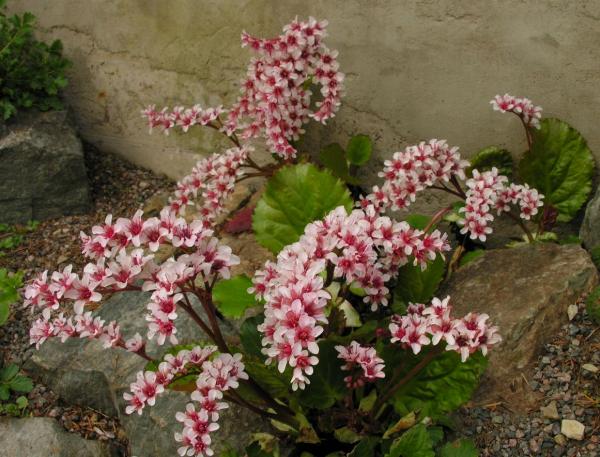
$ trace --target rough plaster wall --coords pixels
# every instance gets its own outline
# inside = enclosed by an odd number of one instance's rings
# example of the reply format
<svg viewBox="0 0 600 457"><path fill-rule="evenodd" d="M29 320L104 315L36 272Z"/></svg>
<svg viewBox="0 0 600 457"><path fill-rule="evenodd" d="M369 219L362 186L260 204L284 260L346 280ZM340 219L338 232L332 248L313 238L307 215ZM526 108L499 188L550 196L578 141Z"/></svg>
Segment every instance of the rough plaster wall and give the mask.
<svg viewBox="0 0 600 457"><path fill-rule="evenodd" d="M74 61L67 98L77 117L83 136L104 150L118 152L133 161L174 177L183 175L196 159L195 153L207 153L224 144L212 130L165 137L156 133L149 137L138 112L145 104L195 103L228 105L237 95L237 84L244 71L250 51L239 47L239 35L243 29L260 36L275 35L293 16L326 18L330 21L328 45L340 51L341 68L347 75L347 94L338 117L327 127L310 124L307 145L310 149L332 141L345 142L350 134L361 132L374 136L379 158L421 139L446 138L468 155L489 144L497 144L518 152L525 147L518 119L492 112L488 102L496 92L527 96L544 107L544 115L565 118L585 135L596 155L600 159L600 133L597 107L600 96L600 1L516 0L402 0L329 0L325 1L291 0L10 0L12 10L29 10L38 16L44 36L63 39L66 54Z"/></svg>

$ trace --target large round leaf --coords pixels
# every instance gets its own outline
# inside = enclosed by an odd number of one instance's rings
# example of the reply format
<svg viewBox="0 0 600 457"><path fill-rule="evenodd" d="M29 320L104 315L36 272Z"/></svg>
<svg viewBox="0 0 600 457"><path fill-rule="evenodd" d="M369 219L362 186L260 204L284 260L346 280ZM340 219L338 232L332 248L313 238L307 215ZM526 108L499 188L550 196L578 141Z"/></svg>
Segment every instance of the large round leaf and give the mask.
<svg viewBox="0 0 600 457"><path fill-rule="evenodd" d="M252 286L252 281L245 275L238 275L228 279L217 282L213 289L213 300L218 310L226 317L235 318L239 318L243 316L246 309L258 305L254 296L246 291Z"/></svg>
<svg viewBox="0 0 600 457"><path fill-rule="evenodd" d="M253 229L258 242L276 254L284 247L298 240L308 223L322 218L332 210L339 206L344 206L349 211L352 206L352 200L348 191L344 184L325 170L321 170L310 164L301 164L284 167L280 170L268 181L264 194L258 203L253 216Z"/></svg>
<svg viewBox="0 0 600 457"><path fill-rule="evenodd" d="M464 403L469 400L479 383L480 377L486 369L487 359L479 352L472 354L466 362L462 363L458 353L449 351L437 356L414 377L400 388L396 393L392 401L396 410L400 415L404 415L411 411L419 410L423 416L438 417L454 410ZM405 363L406 370L425 354L420 355Z"/></svg>
<svg viewBox="0 0 600 457"><path fill-rule="evenodd" d="M592 154L585 140L579 132L561 120L555 119L544 119L541 123L541 129L532 131L533 137L533 142L531 151L525 154L519 165L519 172L522 180L545 195L545 203L556 207L559 213L558 220L565 222L571 220L586 201L591 191L594 162Z"/></svg>

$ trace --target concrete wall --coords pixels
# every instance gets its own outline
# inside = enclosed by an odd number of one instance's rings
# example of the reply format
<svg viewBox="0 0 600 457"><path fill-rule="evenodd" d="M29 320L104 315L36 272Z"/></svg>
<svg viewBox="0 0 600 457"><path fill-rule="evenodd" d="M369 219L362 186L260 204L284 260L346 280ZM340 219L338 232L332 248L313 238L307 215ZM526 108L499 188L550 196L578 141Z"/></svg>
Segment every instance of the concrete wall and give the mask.
<svg viewBox="0 0 600 457"><path fill-rule="evenodd" d="M492 112L488 102L494 94L507 92L528 97L544 107L544 115L564 118L583 133L600 159L600 130L598 124L600 93L600 1L576 0L484 0L321 0L8 0L14 11L30 10L38 17L43 38L61 38L67 55L74 63L66 96L75 113L83 136L103 150L116 152L137 163L177 178L186 172L200 153L207 153L224 144L212 130L165 137L156 132L149 137L139 111L146 104L227 104L235 100L250 52L240 48L239 35L243 29L260 36L277 35L284 24L297 15L327 18L330 22L328 44L340 51L341 68L347 75L347 94L338 117L327 128L311 124L307 144L312 148L333 141L344 141L353 133L368 133L375 138L378 158L424 138L446 138L468 155L489 144L498 144L519 152L525 145L517 118Z"/></svg>

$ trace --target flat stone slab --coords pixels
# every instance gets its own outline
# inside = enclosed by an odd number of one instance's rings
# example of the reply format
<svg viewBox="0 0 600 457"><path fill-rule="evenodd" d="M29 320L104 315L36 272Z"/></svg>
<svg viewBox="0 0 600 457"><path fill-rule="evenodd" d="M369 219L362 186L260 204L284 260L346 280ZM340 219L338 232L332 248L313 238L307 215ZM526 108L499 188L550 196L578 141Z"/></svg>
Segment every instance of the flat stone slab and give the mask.
<svg viewBox="0 0 600 457"><path fill-rule="evenodd" d="M177 455L177 444L174 439L174 433L183 427L175 419L176 412L185 410L185 405L190 401L188 393L169 391L159 397L155 406L145 408L142 415L126 415L123 393L129 390L129 384L135 380L135 374L145 366L145 361L136 355L119 349L104 349L98 341L72 339L63 344L55 339L42 344L41 350L34 352L24 368L49 387L68 403L90 407L110 416L119 417L131 444L132 455L140 457ZM268 424L255 414L232 403L229 409L223 412L219 421L220 429L213 434L216 456L225 445L242 451L253 432L269 430ZM114 295L100 307L98 314L108 321L115 320L119 322L123 334L129 336L137 332L144 335L147 330L144 318L150 293L129 292ZM182 310L176 322L180 344L194 343L202 340L202 332ZM162 349L151 343L147 348L150 356L157 356L167 349L166 344ZM226 338L235 338L235 329L224 324L222 328Z"/></svg>
<svg viewBox="0 0 600 457"><path fill-rule="evenodd" d="M550 243L540 243L509 249L489 250L482 256L457 270L442 287L440 296L451 295L456 316L463 315L471 311L489 314L492 322L499 327L503 340L489 355L489 365L476 397L482 402L504 401L514 397L514 407L519 408L530 400L524 380L528 378L530 368L537 358L545 343L551 341L562 325L568 321L567 310L581 295L590 291L598 281L597 271L587 252L578 245L561 245Z"/></svg>
<svg viewBox="0 0 600 457"><path fill-rule="evenodd" d="M76 434L67 432L52 418L33 417L35 418L0 418L0 457L114 457L119 454L112 453L108 445L100 441L87 440Z"/></svg>

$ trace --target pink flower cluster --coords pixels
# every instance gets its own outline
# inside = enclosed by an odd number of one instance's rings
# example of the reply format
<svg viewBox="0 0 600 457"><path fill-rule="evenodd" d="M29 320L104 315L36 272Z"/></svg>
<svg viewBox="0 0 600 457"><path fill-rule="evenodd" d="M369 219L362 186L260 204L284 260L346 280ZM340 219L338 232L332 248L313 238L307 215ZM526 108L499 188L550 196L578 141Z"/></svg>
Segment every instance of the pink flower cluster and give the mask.
<svg viewBox="0 0 600 457"><path fill-rule="evenodd" d="M252 150L251 146L241 146L243 147L229 149L221 154L214 154L198 162L193 169L191 174L186 176L178 182L174 197L170 201L170 209L180 214L184 214L186 206L194 204L194 200L200 192L203 199L203 204L199 212L204 222L204 226L208 227L214 224L216 217L222 212L224 202L233 190L236 180L245 174L241 168Z"/></svg>
<svg viewBox="0 0 600 457"><path fill-rule="evenodd" d="M316 340L328 321L324 311L328 301L332 298L326 287L331 280L338 279L347 284L356 284L366 291L365 302L370 304L372 311L387 304L388 289L384 284L396 275L399 267L408 262L411 257L424 268L428 261L450 249L445 236L438 231L429 234L413 229L405 222L396 222L385 216L380 216L371 205L363 210L357 209L348 214L342 206L334 210L322 220L307 225L305 232L298 242L288 246L279 253L276 263L267 262L263 271L257 271L253 280L253 287L249 290L265 300L265 321L258 328L263 334L263 353L268 356L267 363L276 362L281 373L288 364L293 368L292 389L303 388L310 382L308 378L317 362L318 347ZM327 272L328 278L324 279L323 272Z"/></svg>
<svg viewBox="0 0 600 457"><path fill-rule="evenodd" d="M166 135L170 130L175 127L181 128L183 132L187 132L189 128L195 125L205 126L210 125L218 129L217 124L213 124L224 111L221 106L214 108L203 109L200 105L195 105L191 108L186 108L182 106L177 106L170 110L167 106L160 111L157 111L155 105L151 105L142 111L142 116L147 119L150 132L157 127L161 127Z"/></svg>
<svg viewBox="0 0 600 457"><path fill-rule="evenodd" d="M343 359L346 363L342 366L342 370L349 371L360 368L360 372L351 374L344 379L349 389L362 387L367 382L372 382L385 377L384 370L385 365L383 359L377 356L375 348L371 347L361 346L358 342L353 341L347 346L340 345L335 347L338 352L338 358Z"/></svg>
<svg viewBox="0 0 600 457"><path fill-rule="evenodd" d="M303 132L302 125L312 118L322 123L332 117L339 107L343 86L344 75L338 71L337 52L329 50L323 43L327 22L311 18L305 22L301 22L296 19L284 27L282 36L271 39L261 39L253 37L246 33L242 33L242 45L250 47L256 54L248 66L247 77L242 83L242 95L229 111L225 129L230 133L241 128L242 138L247 139L263 134L271 151L285 159L294 158L296 152L290 141L299 139L299 135ZM320 84L322 99L316 103L318 109L314 112L310 112L311 92L306 86L307 83Z"/></svg>
<svg viewBox="0 0 600 457"><path fill-rule="evenodd" d="M93 317L90 311L85 313L66 318L62 312L53 319L40 318L33 323L30 332L30 344L35 344L37 349L49 338L56 337L60 338L61 342L65 342L68 338L76 337L100 340L105 348L116 347L125 347L125 342L122 340L119 327L115 321L111 321L109 324L105 325L105 321L98 317Z"/></svg>
<svg viewBox="0 0 600 457"><path fill-rule="evenodd" d="M489 316L485 314L470 313L460 319L452 318L451 313L450 296L442 300L434 297L429 307L422 304L410 304L406 315L395 315L389 327L392 343L397 342L411 349L416 355L420 352L423 346L437 345L443 340L446 344L445 350L459 352L463 362L467 360L469 355L480 349L485 356L489 348L501 341L497 327L491 326L487 323Z"/></svg>
<svg viewBox="0 0 600 457"><path fill-rule="evenodd" d="M220 129L230 136L238 132L245 141L263 134L271 151L286 160L297 155L291 141L297 140L304 131L302 126L312 118L322 123L334 116L340 104L343 88L344 75L339 70L336 51L329 50L323 42L326 32L327 21L318 21L310 17L306 22L295 20L284 27L282 35L271 39L256 38L244 32L241 37L242 45L251 48L256 54L249 63L245 78L241 84L241 95L228 112L224 126L218 117L225 111L222 107L203 109L198 105L188 108L178 106L170 110L166 107L158 112L153 104L141 112L151 128L160 127L167 133L174 127L180 127L184 133L194 125L208 126ZM316 102L317 111L310 110L312 93L307 84L320 85L321 99Z"/></svg>
<svg viewBox="0 0 600 457"><path fill-rule="evenodd" d="M490 102L492 105L494 110L502 113L511 112L520 117L525 125L539 129L542 109L540 106L535 106L531 100L527 98L519 98L508 94L496 95Z"/></svg>
<svg viewBox="0 0 600 457"><path fill-rule="evenodd" d="M391 208L397 210L405 208L415 201L417 193L438 183L446 183L455 176L461 179L465 178L464 170L470 164L466 161L462 160L457 147L450 147L445 140L432 140L408 147L403 151L394 153L391 160L384 161L384 169L379 174L385 181L381 188L374 186L371 194L362 199L361 206L373 205L381 211Z"/></svg>
<svg viewBox="0 0 600 457"><path fill-rule="evenodd" d="M172 344L177 344L175 321L177 317L177 303L185 299L186 288L194 287L194 282L197 277L201 278L203 283L213 283L217 278L230 279L230 267L239 264L239 257L233 255L230 247L220 244L217 239L211 237L200 242L193 253L180 255L177 259L169 259L156 267L151 279L145 282L141 289L145 291L153 291L148 307L149 313L146 318L148 322L148 338L153 339L157 334L157 343L163 345L167 337Z"/></svg>
<svg viewBox="0 0 600 457"><path fill-rule="evenodd" d="M146 405L154 406L157 396L163 393L168 384L174 380L176 376L187 373L191 367L201 367L218 348L211 346L202 347L197 346L190 350L181 350L175 355L167 354L159 365L156 371L141 371L137 373L136 381L130 384L130 391L123 394L124 398L128 404L125 411L127 415L136 412L140 415Z"/></svg>
<svg viewBox="0 0 600 457"><path fill-rule="evenodd" d="M470 238L485 241L487 235L493 231L488 225L495 218L490 212L495 209L498 215L510 211L510 204L518 204L520 208L520 218L527 220L538 213L538 208L544 205L542 201L544 197L535 189L531 189L527 184L523 185L508 183L508 177L498 174L498 170L494 167L491 171L480 173L473 169L473 178L467 180L466 203L459 211L465 213L464 219L458 222L463 226L461 230L463 234L470 233Z"/></svg>
<svg viewBox="0 0 600 457"><path fill-rule="evenodd" d="M186 406L186 411L177 413L176 419L184 425L183 432L174 434L176 441L180 442L181 446L178 450L179 456L212 456L215 452L210 448L211 442L211 433L218 429L219 411L228 407L227 403L221 401L223 393L231 389L235 389L239 386L238 379L249 379L244 370L244 365L241 361L241 354L221 354L212 361L205 361L202 365L202 370L196 382L196 389L191 395L191 399L199 404L198 411L192 402Z"/></svg>
<svg viewBox="0 0 600 457"><path fill-rule="evenodd" d="M52 273L51 278L46 271L26 286L24 306L42 310L42 316L32 327L30 334L32 344L40 345L49 337L58 336L63 340L71 334L72 321L77 325L86 305L100 302L104 295L124 290L153 290L152 301L148 306L148 336L151 340L156 335L159 344L163 344L167 338L173 343L177 342L174 321L177 317L176 306L183 297L181 288L199 276L207 281L230 277L230 267L239 263L239 258L233 254L230 248L221 244L212 236L212 231L200 220L189 223L184 219L175 215L169 208L164 208L159 217L144 219L140 210L130 219L120 218L113 224L111 215L107 216L104 224L92 228L92 236L81 233L84 254L95 261L85 266L81 275L72 272L72 266L67 266L64 270ZM157 251L160 245L168 243L175 247L187 248L190 252L158 265L153 261L153 254L145 255L146 249L152 252ZM63 326L60 322L62 318L52 321L52 313L56 314L67 300L73 301L75 320L66 319Z"/></svg>

